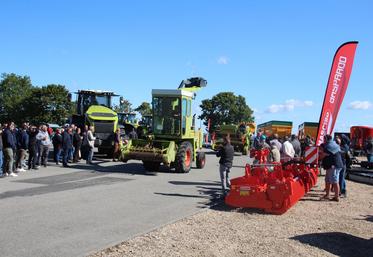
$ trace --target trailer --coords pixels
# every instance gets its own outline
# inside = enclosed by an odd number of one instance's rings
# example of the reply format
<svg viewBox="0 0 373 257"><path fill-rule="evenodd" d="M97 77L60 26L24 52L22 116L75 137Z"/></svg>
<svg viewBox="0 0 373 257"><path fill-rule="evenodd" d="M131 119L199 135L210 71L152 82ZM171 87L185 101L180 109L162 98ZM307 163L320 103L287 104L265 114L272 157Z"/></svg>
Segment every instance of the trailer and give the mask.
<svg viewBox="0 0 373 257"><path fill-rule="evenodd" d="M303 140L308 136L311 138L315 139L317 136L317 134L319 123L313 122L304 122L298 126L298 136L299 140Z"/></svg>
<svg viewBox="0 0 373 257"><path fill-rule="evenodd" d="M274 134L278 134L279 137L283 137L288 136L292 134L292 127L293 123L289 121L281 121L274 120L264 123L260 124L257 126L257 130L261 129L263 132L267 137L271 137Z"/></svg>

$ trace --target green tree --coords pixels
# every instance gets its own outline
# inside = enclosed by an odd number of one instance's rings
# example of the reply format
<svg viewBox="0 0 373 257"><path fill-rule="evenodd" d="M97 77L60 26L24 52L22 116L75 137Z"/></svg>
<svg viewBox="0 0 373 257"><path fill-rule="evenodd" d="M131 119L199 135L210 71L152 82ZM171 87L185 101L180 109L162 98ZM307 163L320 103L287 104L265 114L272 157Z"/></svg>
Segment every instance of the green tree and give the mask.
<svg viewBox="0 0 373 257"><path fill-rule="evenodd" d="M132 112L132 103L129 102L129 100L125 99L121 96L119 101L119 105L115 105L113 106L113 110L118 113L128 113Z"/></svg>
<svg viewBox="0 0 373 257"><path fill-rule="evenodd" d="M150 115L152 114L152 109L150 103L146 102L142 102L141 105L140 105L135 109L133 110L141 114L141 116Z"/></svg>
<svg viewBox="0 0 373 257"><path fill-rule="evenodd" d="M240 95L236 96L233 92L222 92L209 99L203 100L200 106L202 113L199 118L203 120L206 127L208 126L208 121L210 120L210 132L215 131L216 127L221 124L236 124L243 121L250 122L254 121L253 112L251 108L247 105L244 97Z"/></svg>
<svg viewBox="0 0 373 257"><path fill-rule="evenodd" d="M20 76L13 73L9 74L4 73L1 77L0 84L0 122L3 122L7 120L11 120L19 124L24 120L24 114L26 110L24 108L24 104L25 100L29 97L32 91L32 85L30 77L26 76Z"/></svg>
<svg viewBox="0 0 373 257"><path fill-rule="evenodd" d="M61 85L51 84L50 85L44 86L40 88L38 87L34 87L30 96L26 100L24 104L26 110L24 115L28 118L29 121L36 124L44 122L47 123L52 123L63 124L68 117L72 114L73 110L73 105L68 96L69 93L65 86Z"/></svg>

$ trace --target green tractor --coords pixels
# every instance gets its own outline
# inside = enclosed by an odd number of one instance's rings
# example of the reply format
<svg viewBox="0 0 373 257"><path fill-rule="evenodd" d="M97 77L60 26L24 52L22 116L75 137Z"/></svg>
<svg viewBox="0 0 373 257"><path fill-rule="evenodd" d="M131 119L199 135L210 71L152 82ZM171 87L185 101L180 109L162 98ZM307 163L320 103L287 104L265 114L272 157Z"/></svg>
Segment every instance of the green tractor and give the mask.
<svg viewBox="0 0 373 257"><path fill-rule="evenodd" d="M216 151L220 148L223 143L223 138L228 135L230 136L231 143L234 148L235 152L240 152L244 155L248 154L250 146L250 139L251 135L255 132L255 123L250 123L243 122L237 125L233 124L228 125L226 124L220 125L215 132L214 141L212 149Z"/></svg>
<svg viewBox="0 0 373 257"><path fill-rule="evenodd" d="M112 98L116 96L113 92L109 91L93 90L79 90L76 94L78 95L77 104L77 114L72 115L71 122L79 127L83 130L85 125L89 125L94 127L96 139L94 145L98 148L98 152L103 154L112 155L113 147L113 135L118 126L118 114L111 109L112 105Z"/></svg>
<svg viewBox="0 0 373 257"><path fill-rule="evenodd" d="M152 90L152 102L153 106L152 111L152 134L145 139L133 139L121 147L121 160L125 162L132 159L142 161L145 169L149 171L157 171L162 164L170 168L174 168L177 173L186 173L190 171L193 161L195 161L197 168L203 168L205 164L205 153L200 151L202 147L203 137L201 129L196 130L195 123L195 115L192 115L192 101L195 97L195 92L206 86L207 82L204 78L196 77L182 81L178 89L174 90L168 90L156 89Z"/></svg>

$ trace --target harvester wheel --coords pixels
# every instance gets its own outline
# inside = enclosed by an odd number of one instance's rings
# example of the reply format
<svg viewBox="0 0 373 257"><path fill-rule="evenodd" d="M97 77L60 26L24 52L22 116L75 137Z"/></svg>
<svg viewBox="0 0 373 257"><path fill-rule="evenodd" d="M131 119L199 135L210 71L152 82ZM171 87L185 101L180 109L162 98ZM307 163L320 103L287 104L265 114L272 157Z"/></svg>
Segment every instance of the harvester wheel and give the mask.
<svg viewBox="0 0 373 257"><path fill-rule="evenodd" d="M176 172L181 173L187 173L190 171L191 167L193 153L193 149L191 143L186 141L186 142L181 143L181 144L176 155L176 159L175 168Z"/></svg>
<svg viewBox="0 0 373 257"><path fill-rule="evenodd" d="M205 153L203 152L198 152L197 155L196 161L196 165L198 169L203 169L205 165L206 160Z"/></svg>
<svg viewBox="0 0 373 257"><path fill-rule="evenodd" d="M160 163L158 162L145 161L144 160L143 165L145 169L145 170L150 171L158 171L160 166Z"/></svg>

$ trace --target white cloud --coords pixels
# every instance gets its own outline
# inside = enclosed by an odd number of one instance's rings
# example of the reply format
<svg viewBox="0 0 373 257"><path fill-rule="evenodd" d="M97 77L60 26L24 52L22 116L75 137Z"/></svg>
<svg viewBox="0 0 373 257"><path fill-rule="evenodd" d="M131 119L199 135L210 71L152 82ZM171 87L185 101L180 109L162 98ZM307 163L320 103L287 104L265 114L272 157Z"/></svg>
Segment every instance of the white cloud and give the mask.
<svg viewBox="0 0 373 257"><path fill-rule="evenodd" d="M373 104L371 102L367 101L354 101L349 104L348 109L357 110L365 110L369 109L373 107Z"/></svg>
<svg viewBox="0 0 373 257"><path fill-rule="evenodd" d="M225 56L221 56L217 59L217 63L223 65L224 65L228 64L229 60L229 58Z"/></svg>
<svg viewBox="0 0 373 257"><path fill-rule="evenodd" d="M297 107L309 107L313 106L313 102L308 100L306 101L297 100L293 99L288 99L290 100L286 100L285 103L281 104L273 104L269 106L266 110L267 113L271 113L286 112L292 111Z"/></svg>

